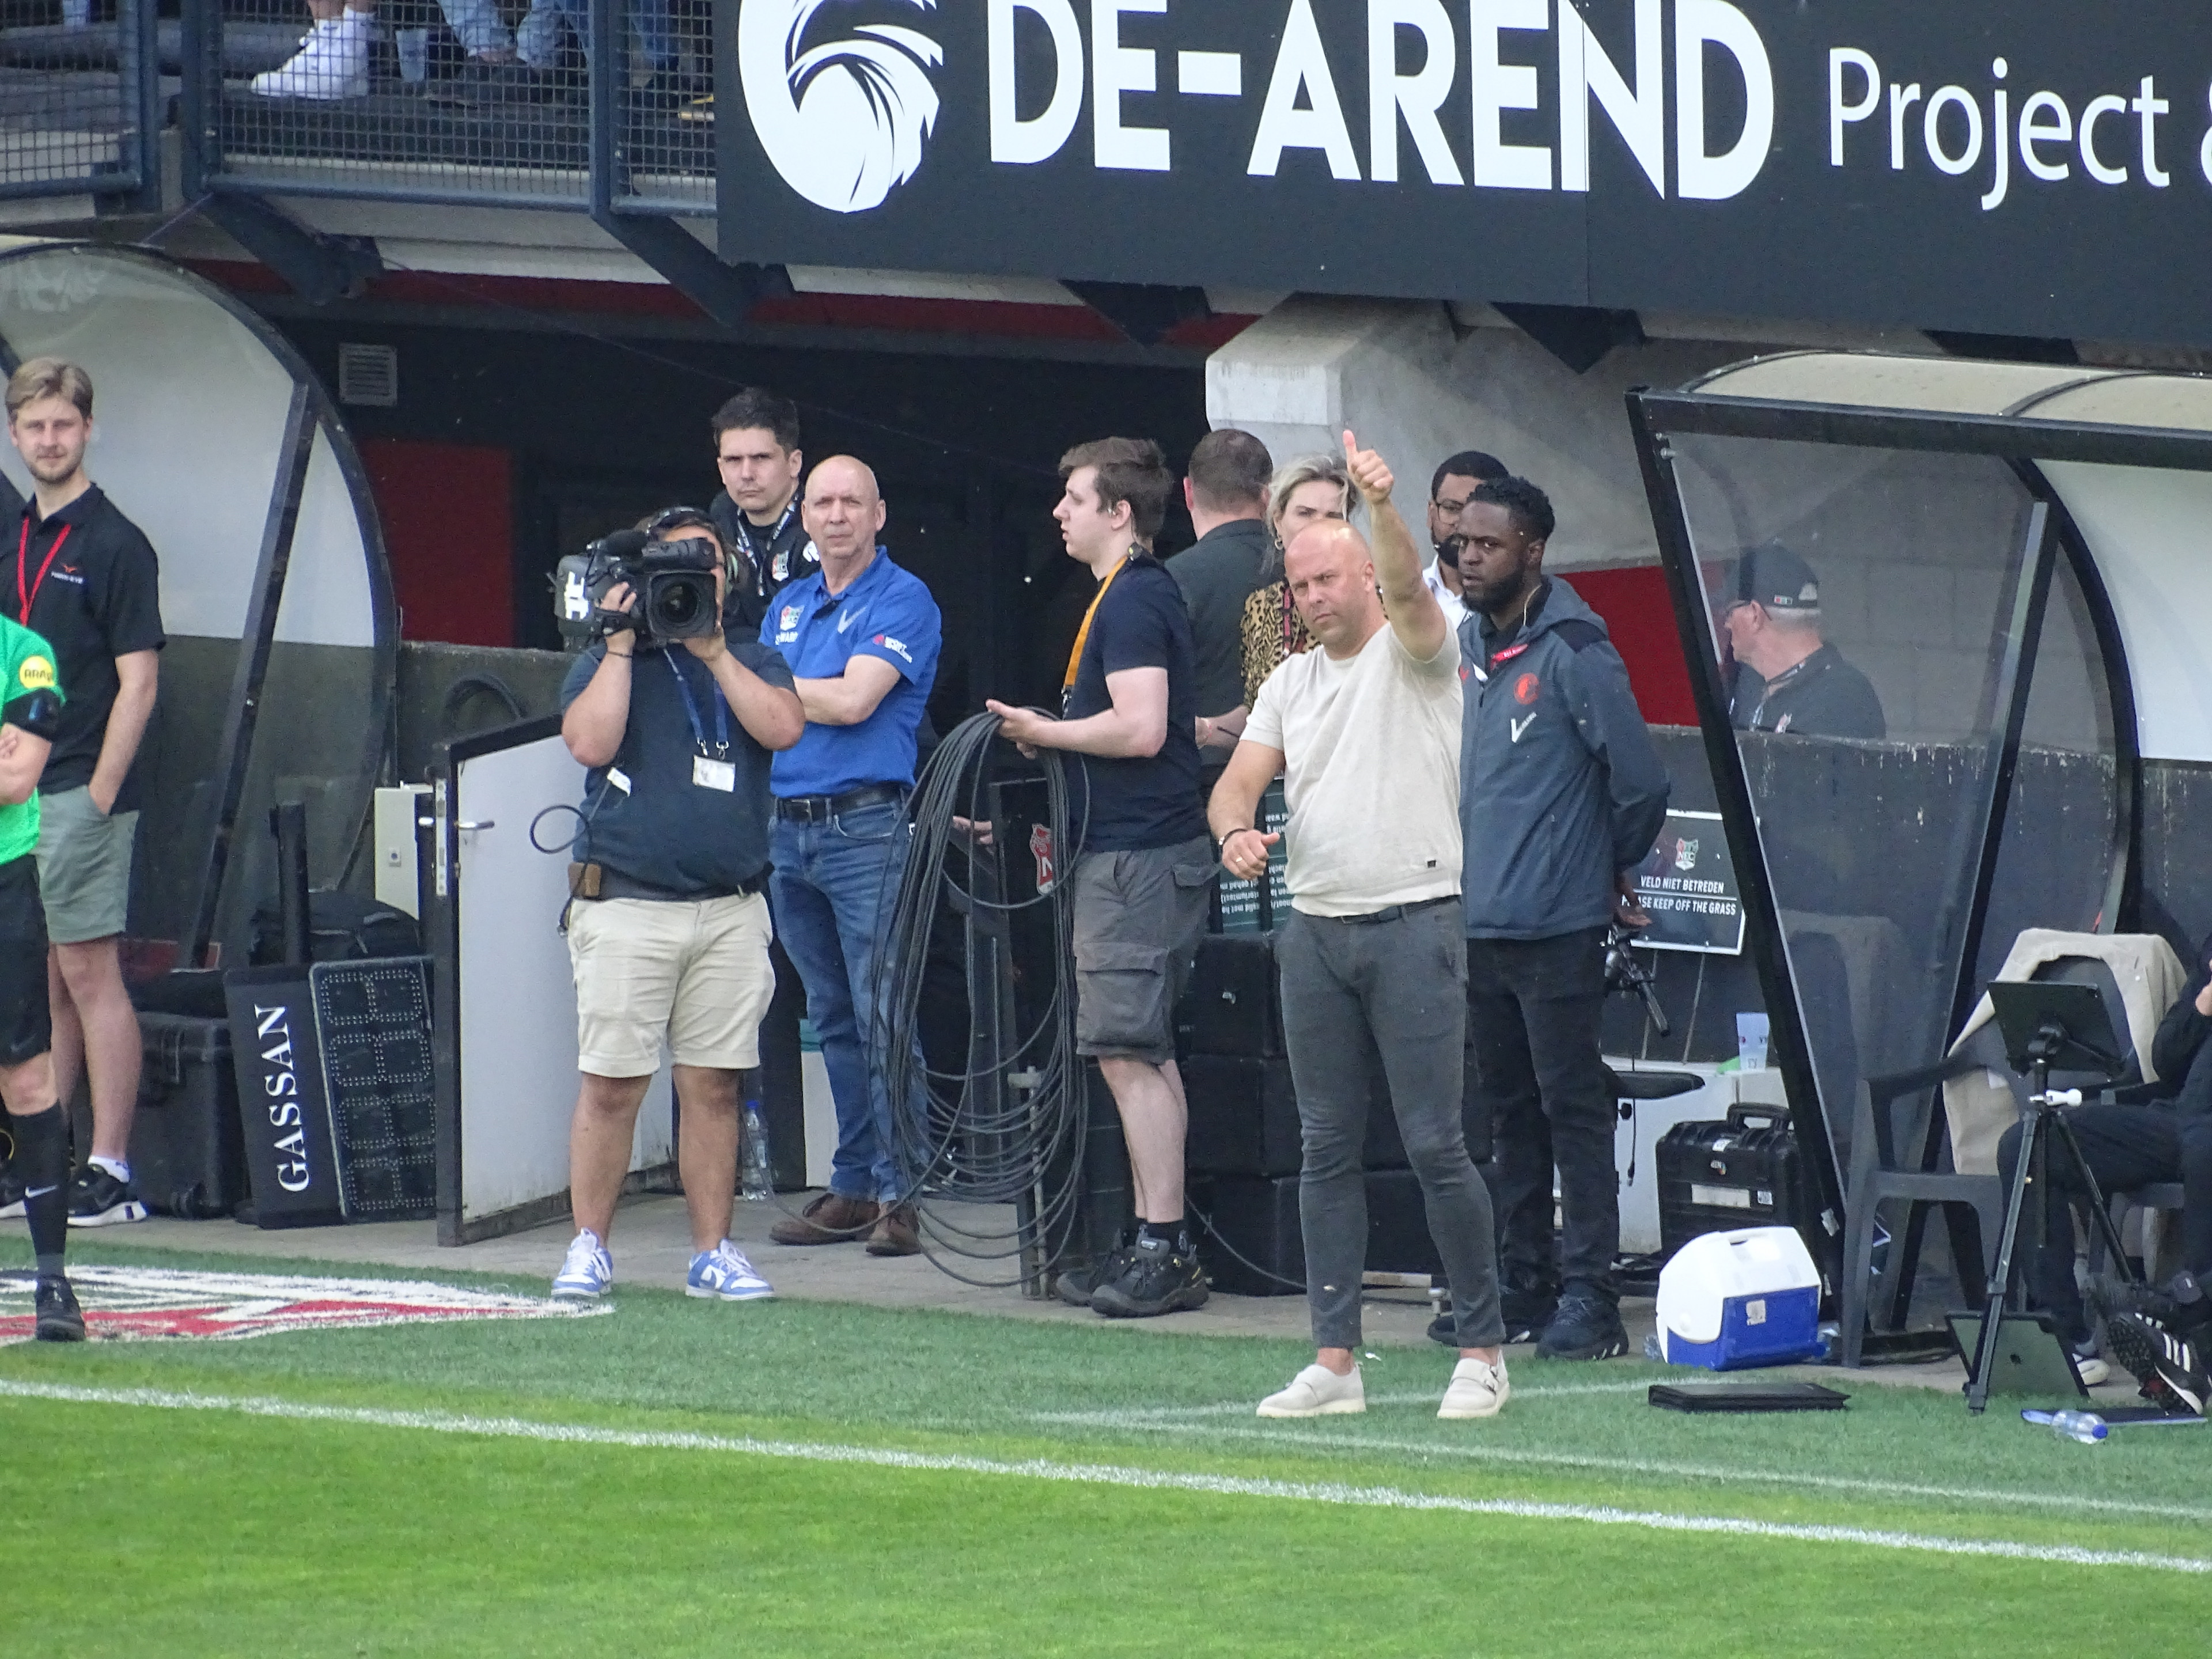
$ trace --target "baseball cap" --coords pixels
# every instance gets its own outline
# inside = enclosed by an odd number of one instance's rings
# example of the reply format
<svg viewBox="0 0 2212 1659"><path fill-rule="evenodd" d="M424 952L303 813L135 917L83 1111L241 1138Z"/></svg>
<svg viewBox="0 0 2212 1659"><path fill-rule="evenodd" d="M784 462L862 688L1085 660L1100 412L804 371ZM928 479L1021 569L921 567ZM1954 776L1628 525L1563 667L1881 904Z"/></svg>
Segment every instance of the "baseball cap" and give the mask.
<svg viewBox="0 0 2212 1659"><path fill-rule="evenodd" d="M1771 611L1814 616L1820 611L1820 588L1817 575L1804 560L1778 542L1771 542L1747 550L1736 562L1724 591L1730 603L1756 602Z"/></svg>

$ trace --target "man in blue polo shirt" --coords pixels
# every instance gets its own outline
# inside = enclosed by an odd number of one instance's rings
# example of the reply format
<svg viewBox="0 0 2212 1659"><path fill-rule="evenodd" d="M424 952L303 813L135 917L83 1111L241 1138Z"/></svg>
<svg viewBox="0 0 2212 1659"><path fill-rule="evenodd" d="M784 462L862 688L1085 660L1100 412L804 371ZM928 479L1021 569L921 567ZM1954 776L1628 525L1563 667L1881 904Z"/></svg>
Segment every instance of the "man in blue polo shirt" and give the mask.
<svg viewBox="0 0 2212 1659"><path fill-rule="evenodd" d="M807 720L801 741L774 760L771 896L778 933L804 984L835 1102L838 1135L830 1190L771 1232L780 1244L834 1244L866 1234L870 1254L910 1255L921 1249L915 1218L893 1159L892 1106L885 1081L869 1063L878 914L895 898L910 838L905 802L915 780L916 736L936 671L941 633L940 612L922 581L894 563L876 540L887 519L873 471L855 459L839 455L817 465L807 482L801 514L821 566L778 594L763 625L763 641L781 652L792 669ZM903 1103L918 1116L920 1100Z"/></svg>

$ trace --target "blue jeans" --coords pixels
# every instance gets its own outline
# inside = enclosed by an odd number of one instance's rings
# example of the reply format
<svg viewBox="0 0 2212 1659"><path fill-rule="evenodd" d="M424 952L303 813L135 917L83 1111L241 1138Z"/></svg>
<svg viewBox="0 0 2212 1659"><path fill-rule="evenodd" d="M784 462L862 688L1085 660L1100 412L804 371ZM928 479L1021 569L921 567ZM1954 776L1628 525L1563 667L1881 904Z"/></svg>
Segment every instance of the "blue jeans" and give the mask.
<svg viewBox="0 0 2212 1659"><path fill-rule="evenodd" d="M880 937L879 917L888 917L895 900L911 839L903 805L886 802L840 816L824 825L775 820L771 833L771 899L776 933L805 987L808 1016L817 1032L836 1108L839 1142L832 1162L831 1190L845 1196L887 1201L907 1196L895 1159L892 1108L885 1079L871 1064L877 945ZM907 1103L908 1125L922 1122L921 1071L916 1060L916 1097Z"/></svg>

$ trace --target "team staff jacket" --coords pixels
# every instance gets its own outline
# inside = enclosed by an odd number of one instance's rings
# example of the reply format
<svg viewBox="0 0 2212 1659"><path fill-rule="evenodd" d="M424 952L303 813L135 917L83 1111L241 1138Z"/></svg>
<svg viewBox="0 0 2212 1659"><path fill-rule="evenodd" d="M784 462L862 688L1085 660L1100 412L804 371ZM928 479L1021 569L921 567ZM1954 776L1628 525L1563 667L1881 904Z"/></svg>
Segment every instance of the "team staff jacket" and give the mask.
<svg viewBox="0 0 2212 1659"><path fill-rule="evenodd" d="M785 586L819 570L818 555L800 520L799 498L796 495L775 525L755 526L725 490L711 501L708 513L726 547L750 568L750 582L733 584L725 608L725 622L751 634L758 631L774 599Z"/></svg>
<svg viewBox="0 0 2212 1659"><path fill-rule="evenodd" d="M866 720L849 726L807 723L799 744L775 756L771 787L777 798L839 794L874 784L914 785L917 737L934 680L941 641L941 613L923 581L894 563L880 546L868 566L840 594L830 595L819 568L780 592L761 628L762 642L781 653L796 678L837 678L854 656L875 656L891 664L901 677Z"/></svg>
<svg viewBox="0 0 2212 1659"><path fill-rule="evenodd" d="M2175 1004L2165 1015L2153 1041L2152 1060L2164 1091L2178 1093L2208 1036L2212 1036L2212 1018L2197 1012L2194 1003L2212 975L2212 935L2208 935L2197 950L2189 981Z"/></svg>
<svg viewBox="0 0 2212 1659"><path fill-rule="evenodd" d="M1607 923L1614 910L1616 872L1638 866L1657 840L1670 791L1620 658L1601 621L1564 580L1547 577L1537 589L1519 632L1501 637L1480 612L1471 612L1460 628L1462 661L1486 665L1486 678L1462 671L1466 703L1462 734L1462 895L1470 937L1524 939L1548 938Z"/></svg>

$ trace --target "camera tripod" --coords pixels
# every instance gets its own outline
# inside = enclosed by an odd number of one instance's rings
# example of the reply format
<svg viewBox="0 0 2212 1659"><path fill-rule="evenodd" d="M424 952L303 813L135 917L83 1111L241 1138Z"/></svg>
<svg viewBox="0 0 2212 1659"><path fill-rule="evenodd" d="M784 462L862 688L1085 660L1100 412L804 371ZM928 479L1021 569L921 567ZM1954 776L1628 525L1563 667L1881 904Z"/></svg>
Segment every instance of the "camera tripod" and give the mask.
<svg viewBox="0 0 2212 1659"><path fill-rule="evenodd" d="M2010 1296L2014 1251L2025 1220L2034 1248L2044 1248L2050 1203L2049 1159L2054 1137L2060 1154L2069 1160L2112 1261L2130 1272L2118 1234L2072 1129L2059 1109L2083 1103L2083 1089L2052 1090L2049 1077L2055 1065L2100 1078L2090 1091L2115 1085L2124 1067L2101 996L2089 986L2033 981L1990 984L1990 994L2014 1069L2029 1073L2032 1086L2022 1116L2021 1144L1966 1392L1969 1412L1978 1414L1985 1409L2000 1341L2002 1315Z"/></svg>

